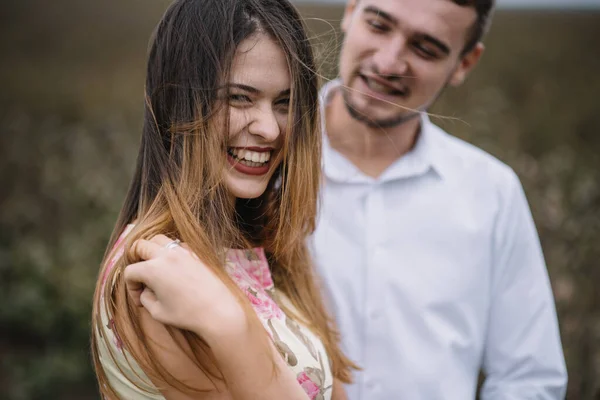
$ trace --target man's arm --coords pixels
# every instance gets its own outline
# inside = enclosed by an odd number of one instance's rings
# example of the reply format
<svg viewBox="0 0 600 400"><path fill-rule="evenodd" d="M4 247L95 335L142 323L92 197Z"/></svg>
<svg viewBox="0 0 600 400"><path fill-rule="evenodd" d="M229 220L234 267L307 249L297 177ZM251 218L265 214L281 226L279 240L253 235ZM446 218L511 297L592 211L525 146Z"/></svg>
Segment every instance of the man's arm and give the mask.
<svg viewBox="0 0 600 400"><path fill-rule="evenodd" d="M495 226L490 315L483 363L486 379L481 393L484 400L527 399L551 400L565 398L567 374L560 338L555 306L549 279L539 240L524 192L516 175L512 173L509 181L502 190L503 201Z"/></svg>

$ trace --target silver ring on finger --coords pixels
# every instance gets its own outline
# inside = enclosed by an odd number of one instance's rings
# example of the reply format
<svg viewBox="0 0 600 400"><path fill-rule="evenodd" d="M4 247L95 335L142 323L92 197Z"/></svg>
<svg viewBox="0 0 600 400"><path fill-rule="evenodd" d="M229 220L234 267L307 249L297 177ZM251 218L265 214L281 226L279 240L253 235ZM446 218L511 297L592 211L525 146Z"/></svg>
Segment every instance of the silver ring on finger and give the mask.
<svg viewBox="0 0 600 400"><path fill-rule="evenodd" d="M174 240L165 245L165 248L169 250L180 246L181 241L179 239L175 239L177 240Z"/></svg>

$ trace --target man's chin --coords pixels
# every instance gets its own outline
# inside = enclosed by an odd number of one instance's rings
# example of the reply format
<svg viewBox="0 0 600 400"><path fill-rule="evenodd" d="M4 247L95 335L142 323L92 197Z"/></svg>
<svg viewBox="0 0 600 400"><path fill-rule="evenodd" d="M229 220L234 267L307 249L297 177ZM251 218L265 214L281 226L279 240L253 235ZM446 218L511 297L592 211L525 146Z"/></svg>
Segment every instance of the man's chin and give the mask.
<svg viewBox="0 0 600 400"><path fill-rule="evenodd" d="M388 115L381 115L384 113L376 113L371 110L365 110L354 106L351 102L345 101L346 108L350 116L357 121L362 123L372 128L392 128L403 124L414 119L421 114L418 112L404 112L395 114L391 113Z"/></svg>
<svg viewBox="0 0 600 400"><path fill-rule="evenodd" d="M404 110L400 111L389 104L382 102L379 105L372 101L367 104L360 104L364 102L352 98L352 95L347 91L343 91L343 97L344 103L349 114L352 118L372 128L391 128L412 120L421 114L417 111L412 112Z"/></svg>

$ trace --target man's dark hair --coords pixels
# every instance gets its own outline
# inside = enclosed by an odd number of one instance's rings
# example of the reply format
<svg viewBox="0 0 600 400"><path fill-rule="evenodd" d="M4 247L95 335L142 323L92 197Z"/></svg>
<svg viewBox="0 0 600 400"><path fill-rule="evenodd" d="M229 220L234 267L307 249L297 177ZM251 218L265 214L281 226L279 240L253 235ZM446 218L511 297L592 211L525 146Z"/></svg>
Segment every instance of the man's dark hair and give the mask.
<svg viewBox="0 0 600 400"><path fill-rule="evenodd" d="M450 0L461 6L471 7L475 8L477 14L477 18L473 26L470 31L467 41L463 50L463 54L470 52L483 37L487 32L491 23L492 15L495 5L495 0Z"/></svg>

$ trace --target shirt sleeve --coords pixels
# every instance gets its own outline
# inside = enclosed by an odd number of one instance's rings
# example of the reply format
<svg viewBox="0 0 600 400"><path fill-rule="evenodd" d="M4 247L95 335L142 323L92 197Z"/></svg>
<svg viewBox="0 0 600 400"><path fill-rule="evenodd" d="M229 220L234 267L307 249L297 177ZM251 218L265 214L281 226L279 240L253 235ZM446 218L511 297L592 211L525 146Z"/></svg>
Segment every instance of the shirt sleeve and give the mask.
<svg viewBox="0 0 600 400"><path fill-rule="evenodd" d="M510 179L501 192L502 205L497 217L494 235L490 310L483 366L486 377L481 394L482 400L535 399L544 400L564 399L566 390L567 374L561 343L555 306L550 283L537 232L523 189L516 175L511 171Z"/></svg>

